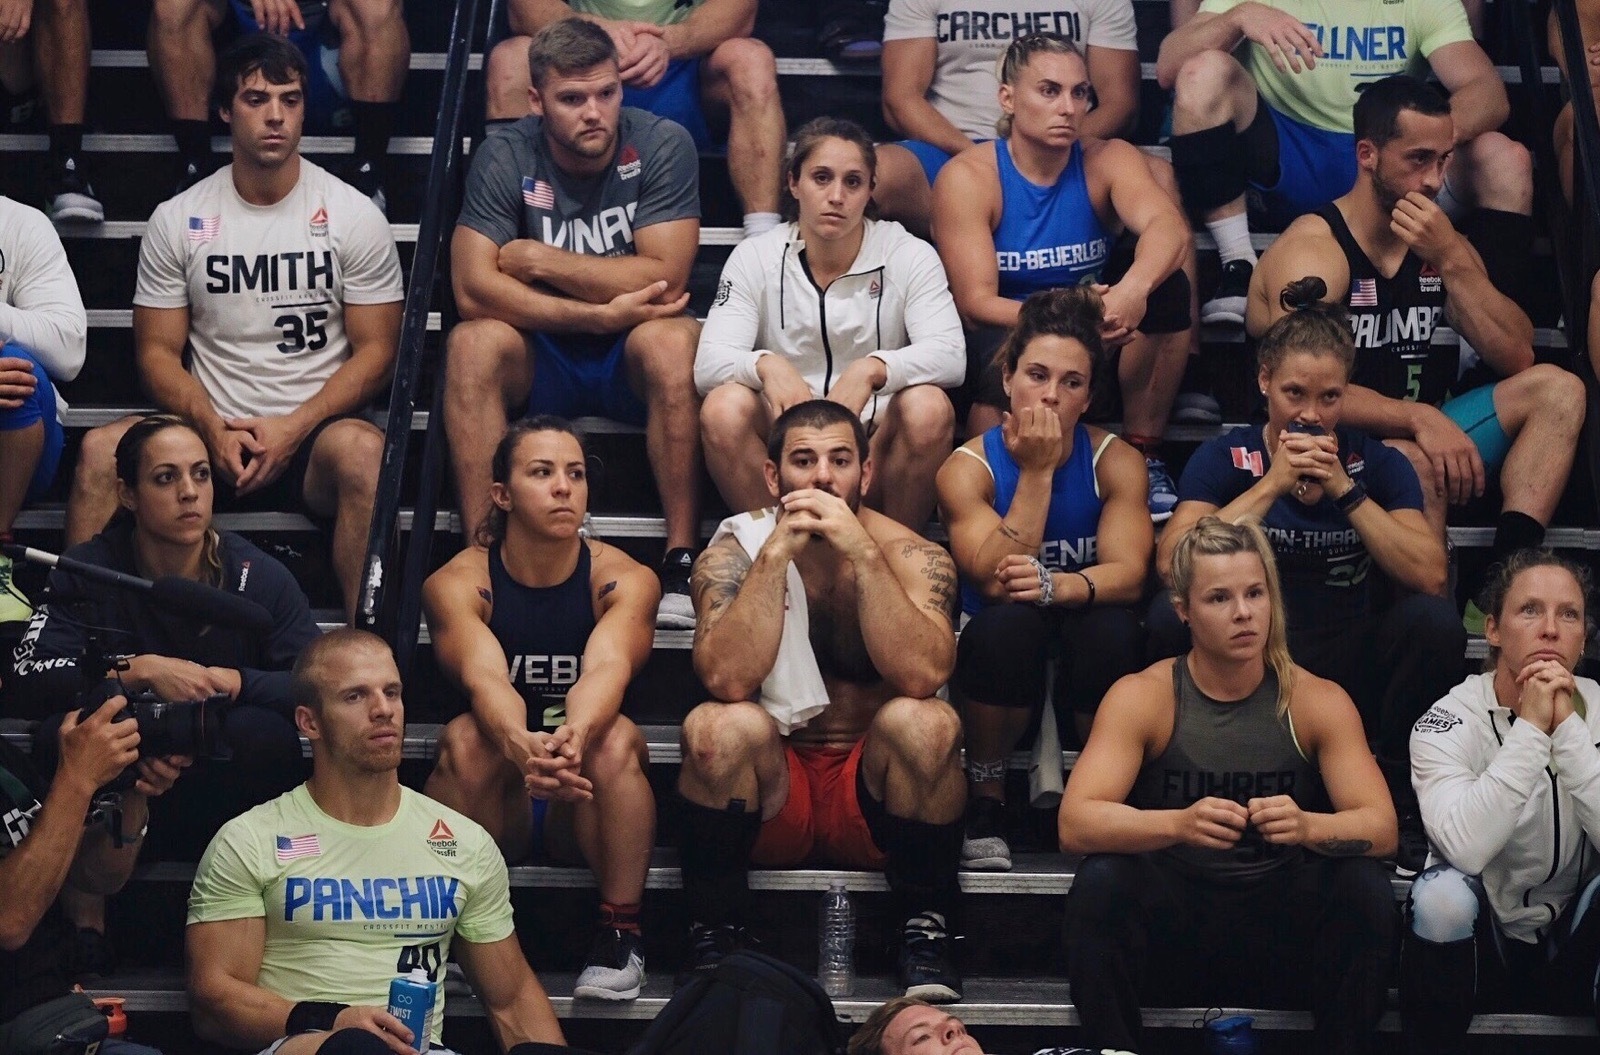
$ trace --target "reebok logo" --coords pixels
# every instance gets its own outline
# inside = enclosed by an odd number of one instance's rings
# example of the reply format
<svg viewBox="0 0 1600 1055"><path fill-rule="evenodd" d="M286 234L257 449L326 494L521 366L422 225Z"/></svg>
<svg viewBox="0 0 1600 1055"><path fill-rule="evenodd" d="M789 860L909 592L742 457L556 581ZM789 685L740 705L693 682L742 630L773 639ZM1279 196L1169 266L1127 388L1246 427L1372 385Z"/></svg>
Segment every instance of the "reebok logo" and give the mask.
<svg viewBox="0 0 1600 1055"><path fill-rule="evenodd" d="M624 181L637 177L642 169L642 162L635 147L630 144L624 146L619 153L618 158L617 171L619 179Z"/></svg>
<svg viewBox="0 0 1600 1055"><path fill-rule="evenodd" d="M328 215L325 207L319 207L312 215L309 225L311 236L324 237L328 234Z"/></svg>
<svg viewBox="0 0 1600 1055"><path fill-rule="evenodd" d="M429 846L435 853L444 858L454 858L457 854L457 841L452 831L443 818L438 818L435 822L430 833L426 839Z"/></svg>

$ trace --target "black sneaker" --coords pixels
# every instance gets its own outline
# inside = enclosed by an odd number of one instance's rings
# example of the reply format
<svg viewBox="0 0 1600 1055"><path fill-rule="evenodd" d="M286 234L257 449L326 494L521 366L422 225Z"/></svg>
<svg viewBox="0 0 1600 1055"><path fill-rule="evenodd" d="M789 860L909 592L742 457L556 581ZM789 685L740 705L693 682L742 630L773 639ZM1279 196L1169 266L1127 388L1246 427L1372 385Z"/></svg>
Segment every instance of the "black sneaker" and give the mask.
<svg viewBox="0 0 1600 1055"><path fill-rule="evenodd" d="M965 870L996 871L1009 871L1012 866L1011 850L1004 836L1004 805L1000 800L985 796L971 795L968 802L961 856L961 867Z"/></svg>
<svg viewBox="0 0 1600 1055"><path fill-rule="evenodd" d="M381 174L371 161L364 161L349 167L345 175L345 181L354 187L373 202L380 212L387 216L387 195Z"/></svg>
<svg viewBox="0 0 1600 1055"><path fill-rule="evenodd" d="M919 998L935 1004L959 1001L962 997L962 981L953 961L953 939L948 935L943 914L923 911L906 920L898 965L898 978L906 996Z"/></svg>
<svg viewBox="0 0 1600 1055"><path fill-rule="evenodd" d="M1430 847L1419 811L1402 811L1398 818L1398 842L1395 857L1394 873L1400 878L1412 879L1426 867Z"/></svg>
<svg viewBox="0 0 1600 1055"><path fill-rule="evenodd" d="M175 185L174 196L182 193L213 173L215 169L210 159L190 158L180 160L178 175Z"/></svg>
<svg viewBox="0 0 1600 1055"><path fill-rule="evenodd" d="M84 172L81 160L74 156L52 158L46 176L46 212L53 223L103 223L105 216L104 206L98 199Z"/></svg>
<svg viewBox="0 0 1600 1055"><path fill-rule="evenodd" d="M641 937L637 932L604 927L597 934L583 969L575 984L574 997L615 1001L633 1000L639 996L645 981L644 962Z"/></svg>
<svg viewBox="0 0 1600 1055"><path fill-rule="evenodd" d="M1221 323L1244 325L1250 283L1253 272L1253 264L1245 260L1232 260L1223 265L1219 284L1211 299L1205 302L1201 310L1201 321L1208 324Z"/></svg>
<svg viewBox="0 0 1600 1055"><path fill-rule="evenodd" d="M656 624L659 629L690 630L696 625L694 610L690 593L690 577L695 557L691 549L679 547L668 551L663 560L659 573L662 589L662 596L658 609Z"/></svg>
<svg viewBox="0 0 1600 1055"><path fill-rule="evenodd" d="M108 976L114 972L116 965L116 952L106 936L99 931L86 927L77 929L69 953L69 961L73 979L80 982Z"/></svg>
<svg viewBox="0 0 1600 1055"><path fill-rule="evenodd" d="M681 986L696 976L712 971L725 957L746 947L748 938L743 928L732 924L710 925L696 923L691 926L690 936L692 945L690 961L675 978L675 985Z"/></svg>

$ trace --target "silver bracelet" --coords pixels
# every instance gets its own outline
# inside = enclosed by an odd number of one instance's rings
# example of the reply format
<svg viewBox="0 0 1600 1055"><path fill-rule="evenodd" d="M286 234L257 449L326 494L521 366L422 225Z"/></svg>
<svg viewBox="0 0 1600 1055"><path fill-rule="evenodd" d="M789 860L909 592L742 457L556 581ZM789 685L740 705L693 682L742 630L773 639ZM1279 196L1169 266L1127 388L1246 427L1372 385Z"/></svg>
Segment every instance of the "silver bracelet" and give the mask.
<svg viewBox="0 0 1600 1055"><path fill-rule="evenodd" d="M1041 597L1032 603L1039 607L1049 607L1053 602L1054 590L1053 573L1036 558L1030 556L1028 559L1034 568L1039 580Z"/></svg>

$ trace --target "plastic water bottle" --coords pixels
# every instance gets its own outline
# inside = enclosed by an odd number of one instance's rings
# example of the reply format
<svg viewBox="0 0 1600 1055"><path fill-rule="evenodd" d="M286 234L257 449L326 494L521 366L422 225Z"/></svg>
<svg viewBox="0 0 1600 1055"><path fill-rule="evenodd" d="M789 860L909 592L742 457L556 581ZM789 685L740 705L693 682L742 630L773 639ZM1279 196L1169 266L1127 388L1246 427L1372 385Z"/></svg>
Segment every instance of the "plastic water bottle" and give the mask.
<svg viewBox="0 0 1600 1055"><path fill-rule="evenodd" d="M429 1049L433 1015L437 999L437 985L430 978L426 970L418 968L391 980L387 1011L402 1022L413 1034L412 1047L421 1055L426 1055Z"/></svg>
<svg viewBox="0 0 1600 1055"><path fill-rule="evenodd" d="M823 896L820 911L818 975L821 986L830 998L842 998L850 995L853 989L854 975L855 912L843 878L831 879L829 888Z"/></svg>
<svg viewBox="0 0 1600 1055"><path fill-rule="evenodd" d="M1237 1015L1211 1020L1204 1025L1206 1055L1255 1055L1259 1050L1259 1043L1253 1032L1254 1019L1250 1016Z"/></svg>

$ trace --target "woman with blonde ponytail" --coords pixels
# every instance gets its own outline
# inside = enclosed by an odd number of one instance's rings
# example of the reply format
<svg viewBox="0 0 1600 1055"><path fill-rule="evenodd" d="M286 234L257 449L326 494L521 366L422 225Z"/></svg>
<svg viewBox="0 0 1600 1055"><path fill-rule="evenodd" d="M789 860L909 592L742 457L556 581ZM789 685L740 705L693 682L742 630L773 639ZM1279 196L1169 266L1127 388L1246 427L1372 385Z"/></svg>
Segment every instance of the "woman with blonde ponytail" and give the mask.
<svg viewBox="0 0 1600 1055"><path fill-rule="evenodd" d="M1393 852L1397 839L1394 809L1350 698L1337 685L1296 667L1289 656L1283 607L1270 544L1257 522L1204 517L1172 547L1172 603L1192 632L1192 651L1122 679L1107 694L1066 788L1057 823L1062 850L1089 855L1078 870L1068 899L1066 937L1069 979L1090 1047L1141 1050L1139 994L1233 1006L1286 1002L1311 1009L1328 1051L1359 1050L1383 1014L1396 915L1388 873L1378 859ZM1310 970L1274 970L1309 947ZM1147 954L1162 949L1160 964Z"/></svg>

